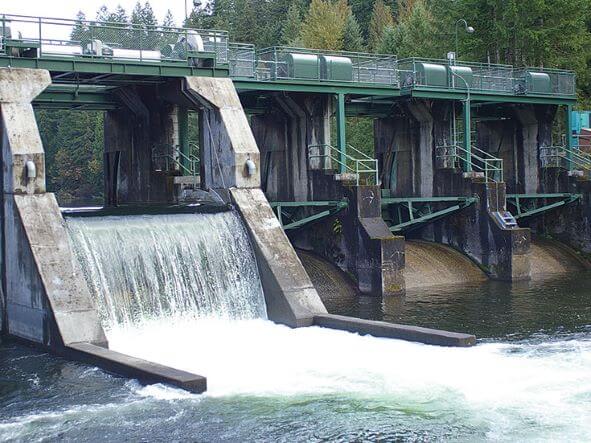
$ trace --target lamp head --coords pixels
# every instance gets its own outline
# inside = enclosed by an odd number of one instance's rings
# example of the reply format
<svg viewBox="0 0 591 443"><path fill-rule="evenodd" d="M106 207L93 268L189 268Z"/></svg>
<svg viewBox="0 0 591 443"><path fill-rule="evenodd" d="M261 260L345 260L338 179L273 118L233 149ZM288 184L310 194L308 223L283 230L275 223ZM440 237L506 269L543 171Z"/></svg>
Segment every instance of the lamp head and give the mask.
<svg viewBox="0 0 591 443"><path fill-rule="evenodd" d="M475 29L471 26L467 26L466 28L466 32L470 34L474 33L475 31Z"/></svg>

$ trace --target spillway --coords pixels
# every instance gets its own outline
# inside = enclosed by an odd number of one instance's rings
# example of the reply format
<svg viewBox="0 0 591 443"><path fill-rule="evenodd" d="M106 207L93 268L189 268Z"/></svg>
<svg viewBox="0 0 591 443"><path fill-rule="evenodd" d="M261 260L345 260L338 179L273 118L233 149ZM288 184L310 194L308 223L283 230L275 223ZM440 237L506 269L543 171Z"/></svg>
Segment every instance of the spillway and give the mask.
<svg viewBox="0 0 591 443"><path fill-rule="evenodd" d="M256 262L248 236L238 215L232 211L212 214L178 214L90 217L69 217L67 223L71 239L105 328L111 331L114 327L135 325L159 319L193 318L247 319L266 318L266 308Z"/></svg>
<svg viewBox="0 0 591 443"><path fill-rule="evenodd" d="M548 239L537 238L531 242L530 262L531 266L531 280L542 280L570 273L575 273L585 271L590 269L590 265L572 249L560 242Z"/></svg>
<svg viewBox="0 0 591 443"><path fill-rule="evenodd" d="M407 290L422 288L431 286L452 285L486 280L486 275L468 258L459 252L445 245L423 241L414 240L405 242L405 266L404 273Z"/></svg>

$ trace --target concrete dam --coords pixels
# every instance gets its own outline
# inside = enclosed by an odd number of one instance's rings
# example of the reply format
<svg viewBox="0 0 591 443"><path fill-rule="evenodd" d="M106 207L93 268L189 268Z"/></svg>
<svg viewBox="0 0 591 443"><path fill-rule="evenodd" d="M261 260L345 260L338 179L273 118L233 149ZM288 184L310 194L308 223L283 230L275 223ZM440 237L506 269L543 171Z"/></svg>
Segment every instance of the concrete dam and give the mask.
<svg viewBox="0 0 591 443"><path fill-rule="evenodd" d="M452 332L330 314L327 300L404 296L405 291L427 291L437 285L460 285L489 279L512 282L526 281L569 269L586 269L585 254L591 253L591 235L579 226L589 224L589 160L568 136L564 147L551 138L562 110L567 121L575 98L573 73L566 71L413 59L278 47L266 50L227 42L227 32L200 30L205 46L167 55L150 47L123 53L99 41L78 54L79 42L65 42L50 51L42 35L16 39L0 55L0 98L2 154L2 291L0 298L2 335L148 383L164 382L196 392L207 390L207 378L221 370L226 357L207 340L215 335L230 347L234 333L259 339L266 334L281 334L287 342L307 334L338 332L343 342L357 334L443 346L470 347L477 341L470 331ZM104 208L62 212L53 193L47 191L45 154L33 108L99 109L104 112ZM347 143L346 122L350 116L373 119L373 147L364 150ZM554 237L578 252L580 261L571 251L531 238ZM197 140L189 140L189 113L197 117ZM167 341L195 347L195 353L166 345Z"/></svg>

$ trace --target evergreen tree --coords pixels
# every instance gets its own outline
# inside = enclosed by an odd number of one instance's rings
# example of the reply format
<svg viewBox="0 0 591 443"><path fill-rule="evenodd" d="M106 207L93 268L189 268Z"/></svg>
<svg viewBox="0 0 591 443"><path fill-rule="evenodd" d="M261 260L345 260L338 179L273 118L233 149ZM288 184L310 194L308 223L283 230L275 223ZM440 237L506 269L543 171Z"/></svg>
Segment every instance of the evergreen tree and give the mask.
<svg viewBox="0 0 591 443"><path fill-rule="evenodd" d="M376 0L373 7L369 30L368 45L371 50L374 51L380 46L383 32L386 27L394 25L394 21L391 7L386 5L383 0Z"/></svg>
<svg viewBox="0 0 591 443"><path fill-rule="evenodd" d="M352 13L349 13L345 25L344 33L343 38L343 49L347 51L351 51L360 52L364 50L364 45L363 38L360 27L355 17Z"/></svg>
<svg viewBox="0 0 591 443"><path fill-rule="evenodd" d="M76 15L76 20L69 38L74 41L86 42L89 38L89 28L86 22L86 18L85 14L80 10Z"/></svg>
<svg viewBox="0 0 591 443"><path fill-rule="evenodd" d="M406 2L400 12L399 19L395 26L387 26L383 31L381 40L378 46L380 52L395 54L401 58L414 56L419 57L440 57L443 51L440 45L440 41L437 37L437 32L433 17L430 12L424 0L415 0Z"/></svg>
<svg viewBox="0 0 591 443"><path fill-rule="evenodd" d="M281 43L292 46L297 46L300 41L300 32L302 24L300 9L296 3L292 3L289 8L287 13L287 17L282 30L281 37Z"/></svg>
<svg viewBox="0 0 591 443"><path fill-rule="evenodd" d="M348 13L349 11L345 0L341 0L335 3L329 1L317 0L312 0L308 13L303 23L301 35L304 45L309 48L339 50L343 48L344 31Z"/></svg>

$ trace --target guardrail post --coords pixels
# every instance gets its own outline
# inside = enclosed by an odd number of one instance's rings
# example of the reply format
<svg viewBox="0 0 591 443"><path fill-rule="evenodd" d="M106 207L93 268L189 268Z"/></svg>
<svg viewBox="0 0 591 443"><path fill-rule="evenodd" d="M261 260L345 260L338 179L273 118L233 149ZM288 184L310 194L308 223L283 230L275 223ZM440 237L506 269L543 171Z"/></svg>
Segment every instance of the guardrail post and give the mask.
<svg viewBox="0 0 591 443"><path fill-rule="evenodd" d="M340 169L340 173L346 173L347 157L346 135L345 108L345 97L343 93L338 93L337 96L336 122L337 136L337 147L339 151Z"/></svg>
<svg viewBox="0 0 591 443"><path fill-rule="evenodd" d="M567 154L568 170L571 171L573 170L573 159L572 161L574 143L572 131L572 105L567 105L565 108L565 126L566 139L565 141L567 150L566 153Z"/></svg>
<svg viewBox="0 0 591 443"><path fill-rule="evenodd" d="M465 171L468 172L472 172L471 146L471 105L470 100L468 97L463 103L463 113L464 135L464 146L466 158Z"/></svg>

